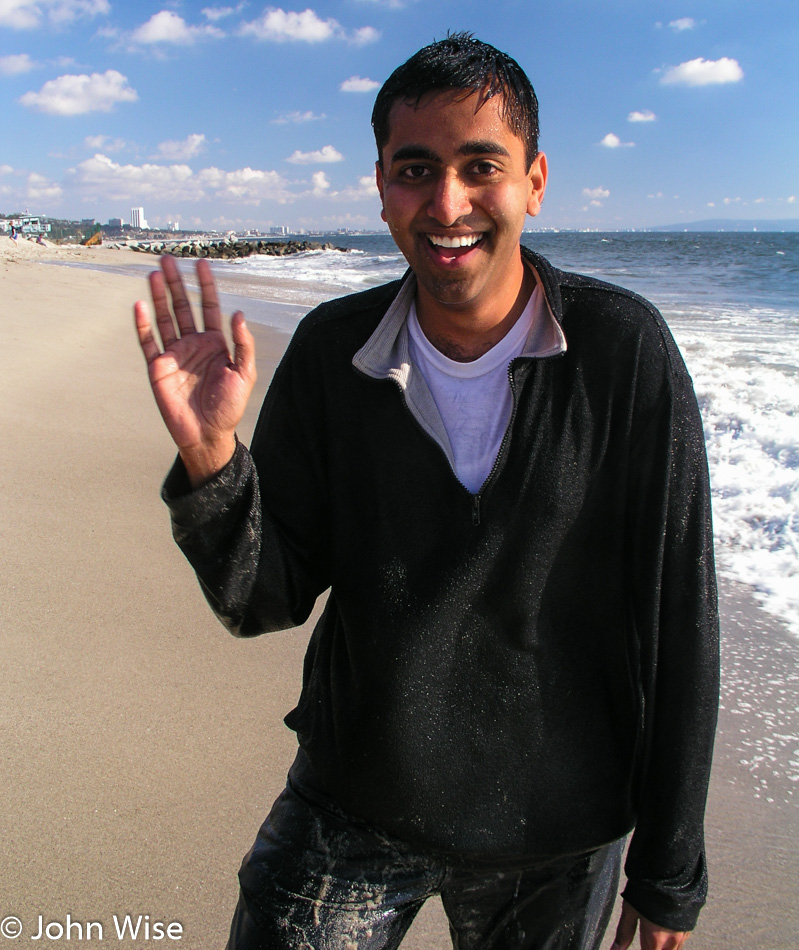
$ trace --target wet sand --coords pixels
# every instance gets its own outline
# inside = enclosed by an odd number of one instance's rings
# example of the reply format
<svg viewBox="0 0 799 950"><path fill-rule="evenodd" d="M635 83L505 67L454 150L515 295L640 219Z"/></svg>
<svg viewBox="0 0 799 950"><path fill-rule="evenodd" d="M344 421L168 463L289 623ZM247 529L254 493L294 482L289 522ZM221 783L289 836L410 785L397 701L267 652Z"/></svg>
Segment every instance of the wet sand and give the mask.
<svg viewBox="0 0 799 950"><path fill-rule="evenodd" d="M294 751L294 738L281 719L296 701L309 627L248 641L233 640L213 618L170 534L168 517L157 491L174 454L151 397L132 327L131 303L147 293L144 278L109 272L108 267L146 271L153 261L102 249L0 256L0 427L3 438L0 531L5 556L0 589L0 639L3 661L0 837L0 919L19 917L25 940L37 933L40 919L66 932L47 946L79 946L77 924L101 923L104 943L117 946L114 917L146 915L153 922L180 922L184 936L177 945L198 950L223 946L236 897L238 864L283 780ZM690 946L715 949L794 950L799 943L799 847L799 645L741 589L723 585L724 691L707 829L712 897ZM255 324L260 381L241 435L248 439L261 397L288 337ZM440 904L429 902L403 945L414 950L443 950L449 943ZM52 260L100 263L105 271L52 266ZM67 914L74 928L66 940Z"/></svg>

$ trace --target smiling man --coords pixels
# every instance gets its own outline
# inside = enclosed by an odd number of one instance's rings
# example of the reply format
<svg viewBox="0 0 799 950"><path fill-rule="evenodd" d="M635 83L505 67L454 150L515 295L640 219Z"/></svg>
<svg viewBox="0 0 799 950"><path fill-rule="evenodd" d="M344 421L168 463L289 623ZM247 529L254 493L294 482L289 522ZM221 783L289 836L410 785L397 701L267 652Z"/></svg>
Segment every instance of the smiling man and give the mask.
<svg viewBox="0 0 799 950"><path fill-rule="evenodd" d="M174 262L168 257L150 283L162 347L154 338L146 305L136 304L137 326L156 398L180 455L164 486L177 541L191 562L213 609L234 635L249 636L304 623L319 595L329 588L326 607L309 643L299 704L285 717L300 745L287 782L243 862L229 948L395 948L426 898L440 894L456 948L599 948L613 906L626 836L631 830L623 908L613 947L630 947L638 926L644 950L676 950L693 927L706 895L703 820L717 705L717 621L708 482L701 423L690 379L664 322L652 305L621 288L558 270L519 244L526 216L539 213L547 179L547 161L538 148L537 102L528 78L510 57L462 33L425 47L391 75L377 97L373 115L383 216L410 267L403 280L322 305L301 323L272 382L249 451L234 436L254 380L253 342L240 313L232 319L233 359L224 341L213 280L201 262L204 331L198 331Z"/></svg>

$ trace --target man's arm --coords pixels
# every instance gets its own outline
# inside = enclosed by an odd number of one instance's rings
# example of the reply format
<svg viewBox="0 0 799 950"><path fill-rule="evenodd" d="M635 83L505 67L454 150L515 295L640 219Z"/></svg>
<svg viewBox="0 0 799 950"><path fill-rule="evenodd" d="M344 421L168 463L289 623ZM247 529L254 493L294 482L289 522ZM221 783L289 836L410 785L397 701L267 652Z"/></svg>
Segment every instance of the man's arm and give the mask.
<svg viewBox="0 0 799 950"><path fill-rule="evenodd" d="M308 465L292 460L305 445L299 417L283 394L270 401L284 407L285 431L263 433L260 443L272 460L271 469L290 466L295 503L270 514L262 503L259 473L248 450L236 440L235 432L255 382L254 342L239 312L232 316L232 334L235 347L232 360L221 327L221 317L213 278L206 261L198 262L197 269L201 288L204 331L198 330L175 261L166 256L162 261L162 273L151 274L150 281L161 347L156 340L146 303L140 302L135 306L136 325L155 397L168 429L178 447L179 457L165 481L162 495L171 512L174 538L194 569L208 601L220 620L234 635L249 636L302 624L309 614L318 595L329 583L318 554L324 519L313 499L318 497Z"/></svg>
<svg viewBox="0 0 799 950"><path fill-rule="evenodd" d="M636 825L626 860L627 883L623 896L643 919L678 934L691 930L706 899L707 883L703 826L718 703L718 617L708 476L702 424L690 377L666 328L661 328L666 360L647 354L650 377L661 375L661 395L632 451L629 496L629 562L645 714Z"/></svg>
<svg viewBox="0 0 799 950"><path fill-rule="evenodd" d="M240 312L234 313L231 324L235 352L232 360L221 328L221 314L210 266L203 259L197 262L197 272L201 289L204 330L198 330L177 265L171 256L164 256L161 261L162 271L150 274L150 285L161 347L156 340L146 302L140 301L135 304L135 321L141 347L146 360L152 389L166 426L177 446L192 488L197 488L221 470L232 458L236 446L235 431L242 417L256 379L253 339ZM173 305L170 309L167 288Z"/></svg>

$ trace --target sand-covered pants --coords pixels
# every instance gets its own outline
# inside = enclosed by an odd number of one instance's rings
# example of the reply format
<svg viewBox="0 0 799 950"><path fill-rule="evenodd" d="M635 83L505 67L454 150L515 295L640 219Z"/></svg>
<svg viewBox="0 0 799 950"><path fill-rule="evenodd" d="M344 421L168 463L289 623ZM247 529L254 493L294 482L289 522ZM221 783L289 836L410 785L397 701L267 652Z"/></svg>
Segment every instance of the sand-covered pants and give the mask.
<svg viewBox="0 0 799 950"><path fill-rule="evenodd" d="M294 768L285 787L259 831L253 847L245 857L239 875L241 892L232 923L227 950L391 950L398 947L425 899L439 894L449 921L453 945L458 950L598 950L611 913L619 879L623 839L590 852L544 860L532 865L520 861L500 868L458 863L420 852L343 814L335 805L308 798Z"/></svg>

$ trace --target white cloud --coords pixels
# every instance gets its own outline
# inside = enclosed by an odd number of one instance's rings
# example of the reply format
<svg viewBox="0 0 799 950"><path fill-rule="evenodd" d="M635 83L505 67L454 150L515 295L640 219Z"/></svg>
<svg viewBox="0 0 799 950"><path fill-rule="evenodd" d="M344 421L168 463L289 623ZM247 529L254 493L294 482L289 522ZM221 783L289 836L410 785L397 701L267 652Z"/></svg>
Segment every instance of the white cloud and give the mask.
<svg viewBox="0 0 799 950"><path fill-rule="evenodd" d="M29 200L37 202L54 201L60 198L62 194L62 189L60 185L47 179L43 176L36 173L32 173L28 175L27 184L27 190L26 195Z"/></svg>
<svg viewBox="0 0 799 950"><path fill-rule="evenodd" d="M185 161L204 151L206 144L206 138L204 134L195 133L180 141L166 141L159 144L157 157L170 161Z"/></svg>
<svg viewBox="0 0 799 950"><path fill-rule="evenodd" d="M84 146L88 149L95 152L99 151L112 152L122 151L130 146L121 138L112 139L105 135L99 134L100 135L88 136L84 139Z"/></svg>
<svg viewBox="0 0 799 950"><path fill-rule="evenodd" d="M610 195L610 191L602 186L593 189L589 188L584 188L582 192L583 196L596 200L601 199L607 199Z"/></svg>
<svg viewBox="0 0 799 950"><path fill-rule="evenodd" d="M240 12L245 5L244 3L240 3L235 7L207 7L202 9L202 14L210 21L215 22Z"/></svg>
<svg viewBox="0 0 799 950"><path fill-rule="evenodd" d="M743 79L744 73L737 61L727 57L723 57L715 61L699 58L685 62L677 66L669 67L660 79L660 83L664 85L676 85L699 86L737 82Z"/></svg>
<svg viewBox="0 0 799 950"><path fill-rule="evenodd" d="M724 204L727 205L734 204L738 204L742 202L742 199L739 197L734 198L724 197Z"/></svg>
<svg viewBox="0 0 799 950"><path fill-rule="evenodd" d="M0 75L19 75L30 71L36 67L36 63L32 60L28 54L14 54L0 57Z"/></svg>
<svg viewBox="0 0 799 950"><path fill-rule="evenodd" d="M357 185L353 186L348 186L338 191L329 192L329 197L335 201L348 202L361 201L379 197L374 174L359 177Z"/></svg>
<svg viewBox="0 0 799 950"><path fill-rule="evenodd" d="M80 190L90 192L93 196L119 200L135 199L139 203L149 200L165 199L184 200L196 200L202 197L202 190L196 180L191 168L187 165L164 166L151 164L135 165L121 165L104 155L98 153L68 172L68 176Z"/></svg>
<svg viewBox="0 0 799 950"><path fill-rule="evenodd" d="M143 44L157 44L162 43L178 45L190 45L202 39L222 37L223 33L215 27L209 25L201 26L189 26L184 19L171 11L163 10L153 15L150 19L131 34L131 39L134 43Z"/></svg>
<svg viewBox="0 0 799 950"><path fill-rule="evenodd" d="M96 111L109 112L118 102L132 102L138 100L138 93L127 84L127 78L115 70L107 70L104 74L95 73L91 75L65 75L45 83L39 91L26 93L19 100L24 106L52 115L77 115Z"/></svg>
<svg viewBox="0 0 799 950"><path fill-rule="evenodd" d="M380 83L376 81L354 75L341 83L340 90L344 92L361 93L368 93L380 87Z"/></svg>
<svg viewBox="0 0 799 950"><path fill-rule="evenodd" d="M287 12L280 8L268 7L258 19L244 23L240 29L241 35L250 35L261 41L318 43L336 39L341 39L361 46L379 39L379 32L370 26L357 29L349 33L334 18L322 19L310 8L300 12Z"/></svg>
<svg viewBox="0 0 799 950"><path fill-rule="evenodd" d="M713 201L707 203L707 207L711 208L715 208L715 202L711 202Z"/></svg>
<svg viewBox="0 0 799 950"><path fill-rule="evenodd" d="M110 13L110 5L108 0L0 0L0 26L6 26L17 29L36 29L46 20L55 25L62 25L83 17L90 17Z"/></svg>
<svg viewBox="0 0 799 950"><path fill-rule="evenodd" d="M256 204L263 200L275 200L282 204L294 199L287 189L285 180L278 172L252 169L248 167L230 172L225 172L213 167L199 171L197 178L203 187L211 190L213 198Z"/></svg>
<svg viewBox="0 0 799 950"><path fill-rule="evenodd" d="M362 46L378 41L380 37L380 32L371 26L367 26L355 30L349 40L355 45Z"/></svg>
<svg viewBox="0 0 799 950"><path fill-rule="evenodd" d="M297 150L285 160L294 164L309 164L332 163L339 162L344 160L344 156L331 145L326 145L320 150L309 152L302 152Z"/></svg>
<svg viewBox="0 0 799 950"><path fill-rule="evenodd" d="M317 196L323 196L330 188L330 182L327 176L324 172L320 171L312 175L313 194Z"/></svg>
<svg viewBox="0 0 799 950"><path fill-rule="evenodd" d="M796 203L796 197L797 196L793 195L787 198L787 203L792 204Z"/></svg>
<svg viewBox="0 0 799 950"><path fill-rule="evenodd" d="M697 25L695 20L689 17L683 17L670 22L668 26L678 32L686 31L694 29Z"/></svg>
<svg viewBox="0 0 799 950"><path fill-rule="evenodd" d="M614 149L619 148L633 147L635 143L629 142L622 142L620 138L616 134L611 132L604 137L599 144L605 147Z"/></svg>
<svg viewBox="0 0 799 950"><path fill-rule="evenodd" d="M257 204L264 200L276 200L282 204L293 199L284 179L278 172L244 168L228 172L211 166L195 173L187 164L160 165L146 163L142 165L122 165L101 154L97 154L69 171L68 176L80 192L99 198L137 203L168 201L173 204L179 201L224 200Z"/></svg>
<svg viewBox="0 0 799 950"><path fill-rule="evenodd" d="M311 111L292 111L271 120L271 124L285 125L286 124L301 124L313 121L320 121L326 119L325 113L317 114Z"/></svg>
<svg viewBox="0 0 799 950"><path fill-rule="evenodd" d="M656 120L656 116L655 113L649 110L643 110L639 111L633 111L628 114L628 122L638 123L645 122L652 122Z"/></svg>
<svg viewBox="0 0 799 950"><path fill-rule="evenodd" d="M296 41L312 43L322 42L333 38L342 29L337 21L333 19L321 20L310 7L301 13L285 11L279 8L268 8L259 19L246 23L242 27L242 34L253 35L256 39L275 42Z"/></svg>

